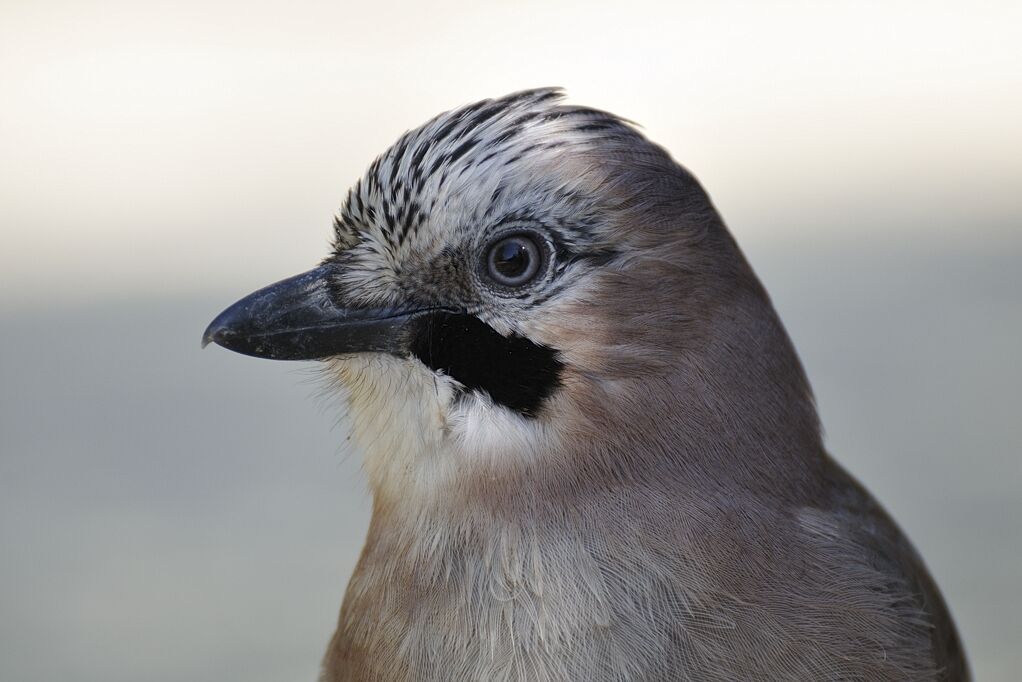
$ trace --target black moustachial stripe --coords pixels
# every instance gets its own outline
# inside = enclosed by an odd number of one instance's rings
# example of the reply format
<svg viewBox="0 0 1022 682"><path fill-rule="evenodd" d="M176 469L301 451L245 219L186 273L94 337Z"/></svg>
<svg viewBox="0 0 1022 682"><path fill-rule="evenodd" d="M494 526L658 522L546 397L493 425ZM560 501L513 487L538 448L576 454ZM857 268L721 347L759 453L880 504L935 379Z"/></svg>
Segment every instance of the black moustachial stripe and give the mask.
<svg viewBox="0 0 1022 682"><path fill-rule="evenodd" d="M469 390L486 391L494 401L528 417L537 417L544 401L559 385L562 366L554 349L535 344L526 338L514 335L505 338L488 325L471 315L443 312L438 312L421 318L411 340L411 353L432 369L442 371L465 386Z"/></svg>

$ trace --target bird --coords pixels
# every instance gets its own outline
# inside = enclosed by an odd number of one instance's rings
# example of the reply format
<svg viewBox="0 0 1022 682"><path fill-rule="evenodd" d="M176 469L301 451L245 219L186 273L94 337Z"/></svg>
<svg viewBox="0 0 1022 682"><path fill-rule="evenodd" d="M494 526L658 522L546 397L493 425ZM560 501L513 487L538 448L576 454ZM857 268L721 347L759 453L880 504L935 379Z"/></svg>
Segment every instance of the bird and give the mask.
<svg viewBox="0 0 1022 682"><path fill-rule="evenodd" d="M370 526L321 667L321 682L487 680L968 681L970 671L952 617L917 551L880 504L827 453L809 380L769 297L701 183L631 121L598 109L569 104L560 88L541 87L449 110L401 136L350 189L334 219L332 249L316 268L256 291L224 310L206 329L202 341L257 358L318 361L329 384L346 400L350 430L373 498Z"/></svg>

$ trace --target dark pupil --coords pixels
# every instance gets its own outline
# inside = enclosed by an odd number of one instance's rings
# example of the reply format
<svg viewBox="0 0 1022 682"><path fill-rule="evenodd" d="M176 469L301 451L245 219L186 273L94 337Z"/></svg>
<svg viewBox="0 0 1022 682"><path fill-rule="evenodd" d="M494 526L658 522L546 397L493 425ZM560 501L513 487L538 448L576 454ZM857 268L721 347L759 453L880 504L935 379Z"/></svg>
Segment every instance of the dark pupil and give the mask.
<svg viewBox="0 0 1022 682"><path fill-rule="evenodd" d="M528 270L530 263L530 255L527 247L518 240L507 240L496 247L493 259L494 268L502 275L511 279L519 277Z"/></svg>

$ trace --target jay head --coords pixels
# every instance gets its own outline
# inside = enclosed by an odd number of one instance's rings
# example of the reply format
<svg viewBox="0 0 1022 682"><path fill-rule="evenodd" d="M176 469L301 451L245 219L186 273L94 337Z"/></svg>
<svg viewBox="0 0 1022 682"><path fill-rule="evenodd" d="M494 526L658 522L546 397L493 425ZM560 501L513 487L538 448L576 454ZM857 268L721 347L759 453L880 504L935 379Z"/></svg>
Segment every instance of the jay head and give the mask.
<svg viewBox="0 0 1022 682"><path fill-rule="evenodd" d="M607 112L562 104L559 90L541 89L480 102L441 115L402 136L350 190L335 220L334 248L318 267L260 290L231 306L212 322L203 338L240 353L278 360L318 360L350 404L350 427L363 454L375 506L367 544L348 589L339 626L324 663L324 679L938 679L965 679L953 627L934 586L910 546L871 498L826 455L808 382L771 302L697 180L631 125Z"/></svg>

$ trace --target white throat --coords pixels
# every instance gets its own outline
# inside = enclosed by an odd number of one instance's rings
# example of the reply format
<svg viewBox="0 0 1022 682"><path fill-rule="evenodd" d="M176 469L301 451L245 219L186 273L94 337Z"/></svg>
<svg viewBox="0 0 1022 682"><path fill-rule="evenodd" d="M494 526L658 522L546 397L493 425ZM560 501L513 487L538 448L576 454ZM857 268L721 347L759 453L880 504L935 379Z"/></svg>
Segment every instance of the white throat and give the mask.
<svg viewBox="0 0 1022 682"><path fill-rule="evenodd" d="M394 500L433 498L455 488L465 476L487 472L495 474L528 464L556 446L554 435L544 421L523 416L494 402L481 392L465 392L456 380L431 370L415 359L405 359L383 354L340 357L330 362L329 371L346 391L350 429L355 443L362 452L368 480L373 493Z"/></svg>

